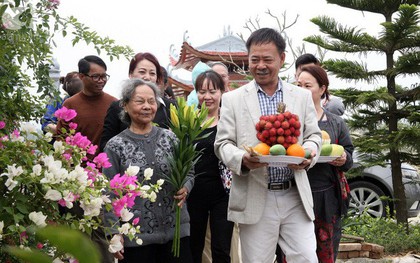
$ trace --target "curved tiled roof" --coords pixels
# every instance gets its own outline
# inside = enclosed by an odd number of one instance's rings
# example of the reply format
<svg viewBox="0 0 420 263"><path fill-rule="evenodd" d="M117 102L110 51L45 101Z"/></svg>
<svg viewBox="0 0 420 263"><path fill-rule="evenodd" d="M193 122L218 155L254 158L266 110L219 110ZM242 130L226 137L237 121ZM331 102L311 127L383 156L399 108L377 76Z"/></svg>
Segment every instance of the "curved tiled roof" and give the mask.
<svg viewBox="0 0 420 263"><path fill-rule="evenodd" d="M231 62L241 65L248 64L248 58L246 49L244 44L242 40L236 37L232 36L227 36L222 38L204 45L196 48L192 47L189 43L183 42L179 57L177 59L170 55L170 60L171 64L175 69L184 68L188 70L191 70L197 62L202 61L202 62L215 61L223 61L227 63Z"/></svg>

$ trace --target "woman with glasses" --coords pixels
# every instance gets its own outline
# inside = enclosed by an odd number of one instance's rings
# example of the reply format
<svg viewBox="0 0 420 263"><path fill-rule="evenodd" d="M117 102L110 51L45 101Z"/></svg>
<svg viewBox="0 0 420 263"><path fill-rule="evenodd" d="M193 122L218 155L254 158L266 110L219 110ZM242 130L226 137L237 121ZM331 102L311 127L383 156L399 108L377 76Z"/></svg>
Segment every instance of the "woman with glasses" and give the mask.
<svg viewBox="0 0 420 263"><path fill-rule="evenodd" d="M140 79L151 82L155 84L162 82L163 78L162 73L160 69L161 67L156 57L150 53L147 52L143 53L137 53L130 62L129 67L129 79ZM116 102L112 103L107 112L104 124L102 137L100 144L100 149L102 152L106 144L110 139L127 128L127 124L121 121L118 114L122 111L121 101ZM157 110L153 123L162 128L168 128L169 126L170 107L171 101L163 96L160 98L160 105Z"/></svg>

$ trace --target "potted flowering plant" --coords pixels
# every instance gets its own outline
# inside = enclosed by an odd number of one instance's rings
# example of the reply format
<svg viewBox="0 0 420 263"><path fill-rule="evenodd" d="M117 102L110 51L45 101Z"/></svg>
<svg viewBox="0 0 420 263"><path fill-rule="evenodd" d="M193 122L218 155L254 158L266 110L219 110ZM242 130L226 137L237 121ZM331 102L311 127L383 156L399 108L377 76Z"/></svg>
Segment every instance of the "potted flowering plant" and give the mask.
<svg viewBox="0 0 420 263"><path fill-rule="evenodd" d="M98 216L104 207L108 210L112 209L122 223L119 232L133 239L139 231L137 224L138 220L134 219L132 224L127 222L132 219L133 215L129 210L131 206L129 198L148 198L153 201L163 182L152 185L145 185L152 175L154 171L148 171L149 175L141 182L136 181L139 167L129 167L124 175L119 174L109 181L101 172L101 168L111 166L105 153L100 153L91 161L87 159L87 154L94 154L98 146L92 144L84 135L75 132L77 124L70 122L78 113L63 107L54 114L70 123L70 130L63 133L61 138L50 144L52 134L38 134L34 125L24 125L10 133L4 133L8 124L0 120L0 262L11 261L10 256L3 252L6 246L15 246L26 249L35 248L46 252L56 258L64 256L47 242L41 243L37 241L34 234L36 229L43 228L49 225L62 225L85 232L89 234L93 229L104 226ZM111 240L109 250L112 252L122 246L119 241ZM82 215L76 215L68 211L76 205L81 208ZM113 199L108 197L113 192Z"/></svg>

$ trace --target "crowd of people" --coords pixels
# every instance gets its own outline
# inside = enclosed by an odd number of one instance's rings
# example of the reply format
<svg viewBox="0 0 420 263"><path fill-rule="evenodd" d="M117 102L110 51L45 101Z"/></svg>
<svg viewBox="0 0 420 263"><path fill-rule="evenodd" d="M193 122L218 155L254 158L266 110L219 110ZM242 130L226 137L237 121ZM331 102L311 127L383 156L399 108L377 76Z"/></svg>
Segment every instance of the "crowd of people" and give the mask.
<svg viewBox="0 0 420 263"><path fill-rule="evenodd" d="M181 189L172 189L170 184L164 182L155 202L138 198L133 208L134 218L140 217L140 235L144 244L140 245L120 235L124 248L112 255L108 250L108 240L118 234L113 213L104 211L99 216L105 227L92 232L92 239L99 247L103 262L195 262L278 262L335 262L341 235L341 218L347 211L346 202L341 194L344 172L351 168L353 147L346 124L340 116L345 111L342 102L329 94L327 73L313 54L304 54L296 60L295 84L282 81L278 74L285 61L285 41L279 32L270 28L261 28L252 33L246 43L249 60L249 71L254 80L236 90L229 87L229 70L225 63L219 61L208 63L198 62L192 72L193 91L188 97L188 103L200 109L204 104L208 111L208 118L213 118L213 123L204 131L210 135L195 142L203 156L190 172L189 178ZM53 116L54 111L62 106L76 110L77 130L99 147L96 153L106 152L112 165L102 171L109 178L122 173L131 165L139 166L138 178L142 181L146 168L153 168L152 184L170 172L167 157L172 151L176 136L169 128L170 104L177 106L176 99L167 82L168 74L152 53L145 52L135 54L128 66L128 78L122 85L120 98L116 98L103 91L109 77L106 64L101 58L91 55L80 59L77 72L71 72L63 80L63 89L68 93L66 97L48 105L42 124L42 130L60 134L61 128L70 124ZM288 110L299 116L301 127L297 142L311 153L301 164L290 164L286 167L271 167L246 151L242 146L258 144L255 126L261 115L276 114L278 103L285 103ZM321 130L327 131L333 142L345 148L343 155L328 163L317 163L322 144ZM175 224L175 211L172 206L175 200L181 208L181 240L179 257L175 257L171 251Z"/></svg>

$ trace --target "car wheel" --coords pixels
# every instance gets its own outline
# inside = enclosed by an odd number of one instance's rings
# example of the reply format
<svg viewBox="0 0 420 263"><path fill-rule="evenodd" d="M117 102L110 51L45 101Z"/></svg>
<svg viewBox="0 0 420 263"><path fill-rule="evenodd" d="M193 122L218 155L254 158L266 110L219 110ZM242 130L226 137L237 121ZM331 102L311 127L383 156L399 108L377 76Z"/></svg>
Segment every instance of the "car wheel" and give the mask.
<svg viewBox="0 0 420 263"><path fill-rule="evenodd" d="M377 218L382 217L386 215L386 207L388 206L388 202L385 200L381 200L381 196L385 196L384 192L377 186L372 183L363 181L356 181L349 184L350 188L350 201L348 213L351 215L361 216L364 212L373 217Z"/></svg>

